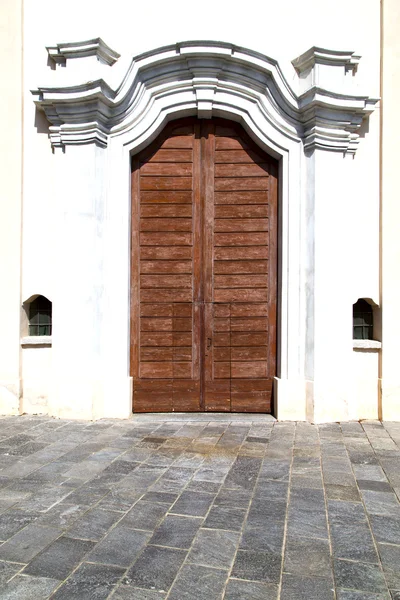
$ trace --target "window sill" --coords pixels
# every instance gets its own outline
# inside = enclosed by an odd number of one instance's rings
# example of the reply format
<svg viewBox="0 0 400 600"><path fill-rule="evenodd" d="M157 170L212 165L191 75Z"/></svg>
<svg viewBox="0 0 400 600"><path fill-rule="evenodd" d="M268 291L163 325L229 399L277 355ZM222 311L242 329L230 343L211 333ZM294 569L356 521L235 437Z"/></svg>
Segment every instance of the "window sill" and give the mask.
<svg viewBox="0 0 400 600"><path fill-rule="evenodd" d="M52 347L52 336L26 336L21 339L21 347Z"/></svg>
<svg viewBox="0 0 400 600"><path fill-rule="evenodd" d="M358 350L380 350L382 346L382 343L378 341L374 340L355 340L354 338L353 343L353 349Z"/></svg>

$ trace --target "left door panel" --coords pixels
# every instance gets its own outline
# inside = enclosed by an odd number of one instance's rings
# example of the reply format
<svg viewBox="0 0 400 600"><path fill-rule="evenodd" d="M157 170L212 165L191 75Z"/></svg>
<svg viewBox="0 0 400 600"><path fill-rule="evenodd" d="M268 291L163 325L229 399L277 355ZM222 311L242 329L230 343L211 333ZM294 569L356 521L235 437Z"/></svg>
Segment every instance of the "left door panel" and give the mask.
<svg viewBox="0 0 400 600"><path fill-rule="evenodd" d="M201 325L200 304L200 192L199 188L200 140L196 123L183 126L170 125L166 127L161 138L133 159L132 190L132 261L131 284L131 373L134 382L133 407L134 412L201 411L200 368L200 329Z"/></svg>

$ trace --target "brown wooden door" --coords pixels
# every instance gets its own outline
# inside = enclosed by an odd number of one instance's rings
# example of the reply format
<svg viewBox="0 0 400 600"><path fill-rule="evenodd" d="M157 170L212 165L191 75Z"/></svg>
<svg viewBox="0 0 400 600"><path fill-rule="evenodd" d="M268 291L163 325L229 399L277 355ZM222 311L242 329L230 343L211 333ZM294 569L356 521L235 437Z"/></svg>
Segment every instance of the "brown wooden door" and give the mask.
<svg viewBox="0 0 400 600"><path fill-rule="evenodd" d="M270 412L276 360L276 323L277 163L257 147L237 124L217 119L201 121L193 118L170 123L152 145L133 158L132 168L131 364L131 374L134 382L133 407L134 412L201 411Z"/></svg>

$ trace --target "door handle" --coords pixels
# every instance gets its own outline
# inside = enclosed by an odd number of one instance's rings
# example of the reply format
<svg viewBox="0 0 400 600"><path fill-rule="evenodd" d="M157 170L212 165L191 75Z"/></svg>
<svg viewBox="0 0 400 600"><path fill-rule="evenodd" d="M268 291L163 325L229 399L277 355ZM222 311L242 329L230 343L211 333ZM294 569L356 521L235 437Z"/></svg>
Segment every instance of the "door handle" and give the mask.
<svg viewBox="0 0 400 600"><path fill-rule="evenodd" d="M207 339L207 350L208 352L211 348L212 344L212 339L213 338L209 337Z"/></svg>

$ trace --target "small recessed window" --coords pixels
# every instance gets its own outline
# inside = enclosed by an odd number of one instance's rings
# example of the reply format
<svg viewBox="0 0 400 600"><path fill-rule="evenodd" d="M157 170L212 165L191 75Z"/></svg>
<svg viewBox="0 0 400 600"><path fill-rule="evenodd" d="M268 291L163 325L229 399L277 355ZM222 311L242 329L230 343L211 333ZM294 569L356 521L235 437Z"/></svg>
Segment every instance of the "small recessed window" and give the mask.
<svg viewBox="0 0 400 600"><path fill-rule="evenodd" d="M29 304L29 336L48 336L52 334L52 304L48 299L43 296L39 296Z"/></svg>
<svg viewBox="0 0 400 600"><path fill-rule="evenodd" d="M360 340L373 340L373 308L366 300L360 299L353 305L353 339Z"/></svg>

